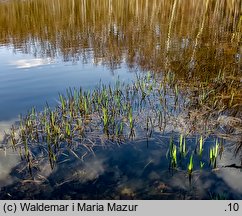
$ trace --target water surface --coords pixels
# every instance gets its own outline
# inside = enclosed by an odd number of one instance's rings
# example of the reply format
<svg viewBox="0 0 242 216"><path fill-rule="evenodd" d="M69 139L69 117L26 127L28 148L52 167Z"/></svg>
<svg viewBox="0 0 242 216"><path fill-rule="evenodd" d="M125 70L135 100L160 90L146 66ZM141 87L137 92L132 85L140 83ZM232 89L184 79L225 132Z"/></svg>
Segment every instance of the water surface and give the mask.
<svg viewBox="0 0 242 216"><path fill-rule="evenodd" d="M201 0L171 1L119 0L115 1L97 0L70 1L66 0L22 0L0 1L0 141L2 139L0 161L1 173L0 186L3 192L1 198L15 199L20 198L53 199L208 199L218 198L241 199L242 194L241 177L241 168L229 168L224 166L234 164L241 166L240 155L242 118L241 87L242 51L241 47L242 5L240 0L229 1ZM87 91L94 90L99 83L114 85L117 79L131 84L137 77L148 73L158 75L167 88L163 98L167 103L167 126L162 132L156 131L147 147L147 140L142 136L121 145L115 143L111 146L95 148L95 156L89 153L85 160L80 162L69 151L66 163L61 163L52 171L47 160L40 164L41 170L33 179L14 151L10 150L5 151L4 131L8 131L11 125L18 120L19 113L25 115L33 106L42 112L47 102L53 109L58 103L58 93L65 93L67 88L82 88ZM167 155L170 137L174 134L177 144L181 133L189 135L189 139L195 141L189 143L190 149L189 156L178 170L170 170ZM203 171L199 170L199 163L196 164L196 171L190 183L187 172L189 157L195 148L201 133L207 138L205 166ZM217 169L212 169L208 167L209 148L216 138L224 140L225 148L222 159L218 160ZM149 112L144 110L140 114L140 120ZM179 100L174 103L177 93ZM62 173L68 168L70 172Z"/></svg>

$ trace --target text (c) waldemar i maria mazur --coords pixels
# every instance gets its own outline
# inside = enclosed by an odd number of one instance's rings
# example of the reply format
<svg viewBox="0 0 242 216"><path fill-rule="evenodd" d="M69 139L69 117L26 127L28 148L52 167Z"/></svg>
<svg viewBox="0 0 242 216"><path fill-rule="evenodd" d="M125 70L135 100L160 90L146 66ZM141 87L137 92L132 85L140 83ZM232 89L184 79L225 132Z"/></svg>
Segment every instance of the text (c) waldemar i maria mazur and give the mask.
<svg viewBox="0 0 242 216"><path fill-rule="evenodd" d="M110 202L103 204L95 203L97 204L87 204L86 202L80 203L72 203L72 205L66 204L55 204L35 203L35 204L24 202L26 203L20 203L20 207L21 211L25 212L29 212L34 211L34 212L39 211L53 212L74 211L84 211L82 212L89 211L97 212L100 211L137 211L138 205L130 204L118 204L114 202Z"/></svg>

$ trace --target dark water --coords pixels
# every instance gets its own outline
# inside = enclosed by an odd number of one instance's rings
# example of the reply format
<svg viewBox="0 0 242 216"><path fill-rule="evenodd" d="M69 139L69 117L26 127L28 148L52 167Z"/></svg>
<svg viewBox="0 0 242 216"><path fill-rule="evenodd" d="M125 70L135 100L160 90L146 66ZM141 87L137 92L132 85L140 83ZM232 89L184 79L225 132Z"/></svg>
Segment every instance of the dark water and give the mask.
<svg viewBox="0 0 242 216"><path fill-rule="evenodd" d="M34 106L41 112L47 101L51 108L57 104L58 93L65 93L67 88L81 87L85 90L93 90L100 81L105 84L114 83L117 79L129 83L138 75L149 72L159 74L162 78L167 70L175 75L179 86L185 86L179 94L183 98L179 117L197 115L197 119L193 120L194 128L198 128L203 119L204 107L196 107L197 101L192 101L193 96L204 90L197 88L196 83L210 83L215 90L222 88L218 101L222 103L219 108L221 111L209 117L218 116L219 130L206 139L204 162L204 169L199 169L199 157L195 155L195 170L190 183L187 171L190 156L196 148L199 131L195 131L187 145L190 149L187 157L175 170L169 169L169 159L167 155L171 133L170 127L163 133L155 133L147 145L147 140L138 138L121 144L113 143L105 147L94 147L94 154L80 147L74 151L81 155L85 155L83 161L75 157L71 150L65 152L67 156L63 156L52 171L46 159L40 162L40 170L35 170L35 180L30 176L24 164L20 163L18 154L10 149L5 152L3 148L0 149L0 181L1 193L0 198L11 199L31 198L36 199L223 199L242 199L241 168L228 168L222 167L232 164L241 165L239 154L235 157L236 142L242 138L240 125L231 129L228 122L241 120L241 64L241 27L242 23L241 12L242 1L186 0L184 4L180 1L152 1L136 0L98 1L36 0L19 1L9 0L0 3L0 141L3 137L5 132L16 120L19 114L24 114ZM214 141L218 132L225 140L225 150L222 157L217 162L217 169L209 168L209 148ZM219 87L213 86L211 80L221 76L225 77ZM187 122L175 131L175 138L178 146L179 134L183 132ZM173 96L169 90L166 96L168 103ZM233 133L236 139L225 138ZM187 110L187 103L191 110Z"/></svg>
<svg viewBox="0 0 242 216"><path fill-rule="evenodd" d="M120 145L121 146L113 145L94 147L95 156L90 153L86 154L87 150L80 147L74 148L75 154L81 156L85 155L83 161L74 157L72 151L65 151L65 153L52 171L47 160L41 161L39 165L40 170L36 170L35 180L29 179L29 173L19 164L16 168L23 171L17 174L14 168L10 175L11 177L15 178L15 182L5 187L2 187L1 194L1 199L107 199L241 199L242 187L240 179L241 175L241 171L233 168L222 168L222 166L233 161L232 159L233 152L227 151L222 158L217 160L219 169L211 171L205 154L203 160L205 164L203 169L199 169L199 163L195 162L195 166L191 181L189 181L187 170L188 159L178 159L178 167L173 170L169 168L169 161L167 158L167 143L169 142L170 134L163 136L156 135L156 139L150 140L148 144L141 140ZM191 154L194 141L194 139L187 140ZM208 146L211 139L205 143Z"/></svg>

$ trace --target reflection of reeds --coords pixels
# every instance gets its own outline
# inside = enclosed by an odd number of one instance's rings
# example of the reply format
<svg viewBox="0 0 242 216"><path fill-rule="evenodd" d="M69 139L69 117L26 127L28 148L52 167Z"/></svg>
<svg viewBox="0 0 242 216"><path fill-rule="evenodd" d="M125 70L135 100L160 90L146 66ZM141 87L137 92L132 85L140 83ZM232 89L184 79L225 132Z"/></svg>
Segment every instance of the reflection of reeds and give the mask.
<svg viewBox="0 0 242 216"><path fill-rule="evenodd" d="M85 63L89 56L97 63L102 63L114 69L124 60L132 68L137 65L143 70L161 71L168 68L166 75L169 83L174 78L174 74L183 80L183 84L189 84L190 88L196 88L203 92L199 98L199 102L203 107L209 101L209 107L216 108L222 102L231 107L239 106L242 93L240 89L240 62L241 54L240 49L241 27L241 9L240 1L187 0L185 5L180 1L158 1L132 0L127 2L123 0L112 1L104 0L97 0L94 5L90 0L81 1L53 0L50 8L48 0L25 1L11 1L5 4L0 4L0 25L2 29L0 33L0 43L4 45L12 44L17 51L24 48L23 52L31 53L35 56L54 58L60 52L65 60L77 61L82 56ZM86 101L81 108L86 113L91 107L89 102L84 95L80 100ZM174 82L175 88L176 108L179 100L178 95L182 87ZM151 91L152 85L150 89L146 92L142 90L143 99ZM62 96L60 97L63 112L65 112L65 106ZM144 89L144 83L137 83L139 88ZM71 115L75 115L75 110L70 110ZM91 48L93 55L87 53ZM166 101L166 96L162 100Z"/></svg>
<svg viewBox="0 0 242 216"><path fill-rule="evenodd" d="M42 57L49 57L53 58L61 53L64 61L77 61L82 56L85 62L90 55L87 49L92 48L94 62L109 65L113 70L124 60L131 68L137 65L144 69L159 71L165 68L174 70L183 76L191 75L191 67L193 72L202 77L218 73L220 69L230 71L228 67L235 68L233 64L238 65L234 57L238 52L241 35L241 5L239 0L232 1L200 0L186 0L185 4L181 1L174 0L160 1L132 0L128 1L122 0L111 1L107 0L97 0L94 5L91 0L79 1L53 0L51 4L47 0L25 1L14 1L0 5L0 43L4 45L12 44L15 49Z"/></svg>

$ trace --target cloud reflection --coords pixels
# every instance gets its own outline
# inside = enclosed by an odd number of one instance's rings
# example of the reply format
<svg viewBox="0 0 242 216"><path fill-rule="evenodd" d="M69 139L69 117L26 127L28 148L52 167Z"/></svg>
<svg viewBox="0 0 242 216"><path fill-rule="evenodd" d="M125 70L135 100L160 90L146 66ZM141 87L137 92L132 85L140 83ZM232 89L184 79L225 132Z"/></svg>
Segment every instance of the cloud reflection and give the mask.
<svg viewBox="0 0 242 216"><path fill-rule="evenodd" d="M16 66L16 67L21 69L28 68L36 67L44 65L47 65L52 63L52 60L50 58L40 59L42 58L38 58L34 59L22 59L11 62L11 64Z"/></svg>
<svg viewBox="0 0 242 216"><path fill-rule="evenodd" d="M16 165L20 160L19 156L18 156L17 152L14 152L10 149L8 149L0 148L0 187L5 186L12 183L13 182L13 178L9 175L11 171ZM0 147L1 145L2 139L3 141L5 131L8 131L10 127L15 121L16 120L11 120L9 121L0 121Z"/></svg>

